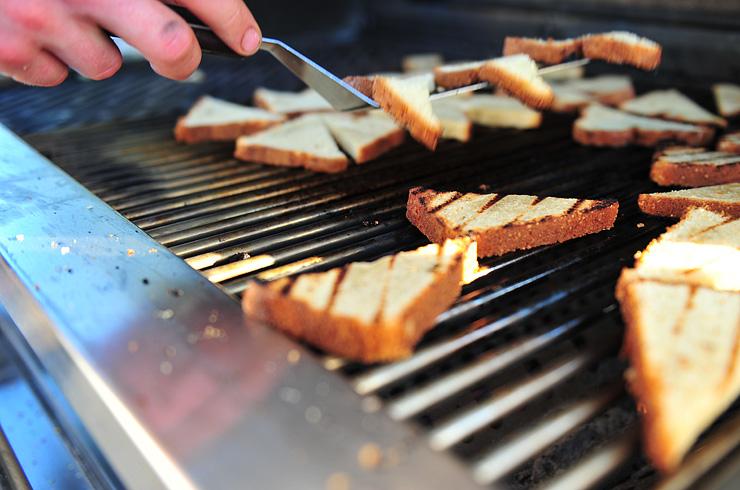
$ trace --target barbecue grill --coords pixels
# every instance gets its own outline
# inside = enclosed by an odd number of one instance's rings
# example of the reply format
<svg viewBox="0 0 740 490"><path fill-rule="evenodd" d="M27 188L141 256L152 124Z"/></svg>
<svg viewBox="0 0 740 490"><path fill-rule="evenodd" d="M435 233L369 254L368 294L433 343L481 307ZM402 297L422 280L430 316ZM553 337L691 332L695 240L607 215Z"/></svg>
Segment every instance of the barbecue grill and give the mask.
<svg viewBox="0 0 740 490"><path fill-rule="evenodd" d="M47 486L105 488L479 488L483 487L612 488L678 488L732 485L740 462L732 452L740 443L740 413L731 408L706 434L675 475L659 477L640 454L638 411L623 384L624 363L618 356L623 326L612 291L620 269L670 222L639 213L635 196L657 189L647 178L651 149L598 149L579 146L570 137L573 116L547 114L540 130L524 131L477 128L470 143L443 141L433 154L411 141L374 162L332 175L234 161L232 144L179 145L171 137L175 119L203 92L245 102L256 86L299 89L299 83L266 56L245 62L207 58L202 82L166 82L135 63L107 82L72 80L52 91L13 86L0 92L0 162L0 294L6 311L0 317L3 405L0 409L0 483L17 488ZM329 356L242 319L238 300L250 278L271 279L376 258L427 243L404 218L407 190L418 184L440 189L619 199L620 213L613 230L567 242L482 260L482 272L406 361L368 367ZM404 53L438 50L449 59L478 58L498 52L504 34L567 36L613 28L616 22L664 44L664 67L656 74L633 73L638 91L674 86L710 109L709 82L740 79L740 6L679 4L666 13L657 2L561 2L555 11L539 2L464 2L405 2L366 8L351 29L297 34L292 42L340 75L395 69ZM594 72L623 70L595 65Z"/></svg>

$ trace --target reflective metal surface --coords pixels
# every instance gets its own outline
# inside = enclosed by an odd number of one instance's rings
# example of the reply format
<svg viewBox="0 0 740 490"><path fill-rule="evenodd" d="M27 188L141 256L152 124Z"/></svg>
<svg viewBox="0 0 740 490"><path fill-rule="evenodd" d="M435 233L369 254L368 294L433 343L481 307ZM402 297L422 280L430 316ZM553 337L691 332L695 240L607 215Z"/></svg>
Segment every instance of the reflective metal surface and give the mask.
<svg viewBox="0 0 740 490"><path fill-rule="evenodd" d="M0 127L0 293L2 301L33 352L67 398L122 481L131 488L269 488L322 488L333 482L350 482L353 488L475 488L467 473L449 458L434 453L407 428L394 424L381 413L362 411L361 400L335 374L325 371L307 352L272 331L255 324L245 325L238 303L224 293L6 130ZM368 448L381 457L367 459Z"/></svg>

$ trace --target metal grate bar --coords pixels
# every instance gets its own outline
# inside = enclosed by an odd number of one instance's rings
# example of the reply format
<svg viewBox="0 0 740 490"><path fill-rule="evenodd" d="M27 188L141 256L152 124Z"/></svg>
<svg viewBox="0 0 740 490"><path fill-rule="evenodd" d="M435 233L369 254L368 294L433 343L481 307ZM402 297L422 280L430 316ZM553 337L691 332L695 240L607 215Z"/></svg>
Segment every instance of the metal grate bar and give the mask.
<svg viewBox="0 0 740 490"><path fill-rule="evenodd" d="M622 382L613 385L601 392L586 398L560 410L557 414L549 416L530 427L522 430L481 458L473 467L473 475L476 481L484 485L492 484L521 465L525 462L603 411L607 406L623 393Z"/></svg>

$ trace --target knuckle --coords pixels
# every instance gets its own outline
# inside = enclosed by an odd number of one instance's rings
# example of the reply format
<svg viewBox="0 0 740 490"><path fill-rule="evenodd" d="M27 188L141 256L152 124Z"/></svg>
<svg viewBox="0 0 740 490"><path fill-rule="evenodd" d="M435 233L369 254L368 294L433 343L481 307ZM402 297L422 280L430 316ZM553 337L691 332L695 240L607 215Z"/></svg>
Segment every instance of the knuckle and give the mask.
<svg viewBox="0 0 740 490"><path fill-rule="evenodd" d="M47 30L50 26L50 16L48 11L38 2L10 2L6 10L6 15L14 24L27 31L34 32L41 32Z"/></svg>

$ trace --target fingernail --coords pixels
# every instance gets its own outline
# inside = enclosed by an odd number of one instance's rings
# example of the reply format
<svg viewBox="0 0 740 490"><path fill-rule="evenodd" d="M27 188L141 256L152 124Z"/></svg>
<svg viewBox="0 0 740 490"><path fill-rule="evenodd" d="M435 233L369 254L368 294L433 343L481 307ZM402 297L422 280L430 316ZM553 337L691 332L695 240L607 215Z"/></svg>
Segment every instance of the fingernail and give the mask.
<svg viewBox="0 0 740 490"><path fill-rule="evenodd" d="M251 27L246 31L243 37L241 45L244 52L248 55L254 54L259 48L261 43L261 36L255 28Z"/></svg>

